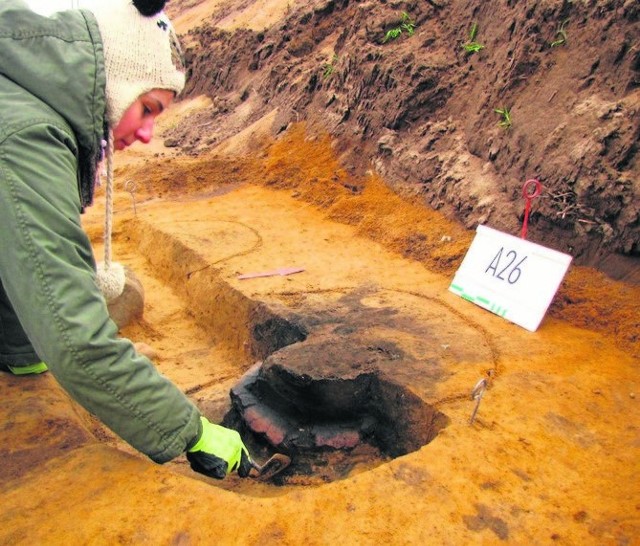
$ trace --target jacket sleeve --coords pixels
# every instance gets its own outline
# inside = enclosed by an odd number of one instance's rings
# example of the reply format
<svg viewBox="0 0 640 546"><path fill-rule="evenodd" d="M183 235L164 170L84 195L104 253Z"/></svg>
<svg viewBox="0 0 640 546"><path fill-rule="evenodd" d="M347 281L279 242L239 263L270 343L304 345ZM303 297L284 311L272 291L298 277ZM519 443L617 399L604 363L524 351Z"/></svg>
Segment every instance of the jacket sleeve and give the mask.
<svg viewBox="0 0 640 546"><path fill-rule="evenodd" d="M171 382L160 374L147 358L136 353L130 341L117 337L117 328L108 315L106 304L96 284L94 259L90 243L81 225L76 163L76 145L66 128L34 121L30 126L5 137L0 144L0 275L10 302L35 349L56 379L73 398L131 445L157 462L163 463L179 455L197 437L200 413L193 403Z"/></svg>

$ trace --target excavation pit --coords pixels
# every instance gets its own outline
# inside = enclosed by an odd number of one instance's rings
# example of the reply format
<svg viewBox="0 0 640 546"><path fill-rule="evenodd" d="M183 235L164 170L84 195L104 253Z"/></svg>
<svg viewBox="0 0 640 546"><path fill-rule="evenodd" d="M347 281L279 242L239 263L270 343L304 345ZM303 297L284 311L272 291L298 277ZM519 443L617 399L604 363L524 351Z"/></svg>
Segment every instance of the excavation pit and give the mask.
<svg viewBox="0 0 640 546"><path fill-rule="evenodd" d="M446 416L424 401L407 387L396 382L385 373L385 368L406 365L404 352L387 340L373 339L356 341L353 337L327 336L317 340L311 339L285 347L253 366L231 390L233 412L227 417L242 425L250 439L251 449L266 457L271 452L285 453L293 459L291 466L274 479L275 483L293 483L306 476L304 483L315 480L326 482L346 477L354 467L370 467L419 449L433 440L448 421Z"/></svg>
<svg viewBox="0 0 640 546"><path fill-rule="evenodd" d="M190 313L212 342L209 347L179 355L170 374L186 381L185 391L211 420L239 430L256 461L261 464L277 451L290 456L293 464L271 482L275 484L316 484L341 479L420 449L434 439L449 420L438 408L452 400L467 399L472 387L495 366L495 352L483 329L454 311L440 299L370 284L350 286L317 291L306 288L290 290L268 288L280 279L270 279L262 284L231 283L215 268L206 265L230 250L210 243L214 231L217 240L239 244L244 232L236 223L208 222L195 234L193 221L172 224L172 232L151 229L137 245L152 261L153 270L166 272L166 280L188 304ZM133 240L145 233L139 229L130 231ZM214 362L216 352L222 353L219 364ZM246 246L254 244L249 237Z"/></svg>

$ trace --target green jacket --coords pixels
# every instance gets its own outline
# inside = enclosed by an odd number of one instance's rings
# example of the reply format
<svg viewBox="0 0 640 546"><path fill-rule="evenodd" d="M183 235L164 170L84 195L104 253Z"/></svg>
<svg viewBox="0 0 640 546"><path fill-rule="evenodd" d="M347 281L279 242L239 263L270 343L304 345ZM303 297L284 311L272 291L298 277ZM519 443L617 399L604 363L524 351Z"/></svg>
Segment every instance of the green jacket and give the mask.
<svg viewBox="0 0 640 546"><path fill-rule="evenodd" d="M8 334L13 312L38 357L45 362L58 382L77 401L130 444L157 462L163 463L179 455L197 438L200 412L175 385L159 374L148 358L136 353L130 341L120 338L96 283L94 258L91 245L81 226L80 216L84 206L91 204L95 173L104 133L105 75L102 44L96 20L88 10L67 11L46 19L30 11L21 0L0 0L0 280L6 300L0 318L0 339ZM5 363L12 358L6 351L1 356ZM5 339L4 347L11 346L11 339Z"/></svg>

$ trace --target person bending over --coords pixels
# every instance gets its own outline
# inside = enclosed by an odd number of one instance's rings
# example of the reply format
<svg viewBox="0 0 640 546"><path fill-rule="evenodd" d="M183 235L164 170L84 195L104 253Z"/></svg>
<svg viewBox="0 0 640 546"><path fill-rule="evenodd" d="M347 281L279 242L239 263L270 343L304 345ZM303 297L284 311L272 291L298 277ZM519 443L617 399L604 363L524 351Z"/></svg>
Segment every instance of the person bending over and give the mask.
<svg viewBox="0 0 640 546"><path fill-rule="evenodd" d="M97 2L93 8L66 11L45 18L35 13L21 0L1 0L0 5L0 367L13 374L36 373L49 370L68 394L128 443L159 464L186 453L193 470L219 479L236 470L241 477L248 476L251 460L238 432L209 422L177 386L159 373L149 359L136 351L131 341L121 338L107 310L108 291L121 293L125 275L115 267L98 271L89 240L81 225L81 214L91 203L102 160L107 162L107 184L113 184L112 154L138 141L148 143L152 137L155 120L184 88L185 73L175 32L163 10L167 1L115 0Z"/></svg>

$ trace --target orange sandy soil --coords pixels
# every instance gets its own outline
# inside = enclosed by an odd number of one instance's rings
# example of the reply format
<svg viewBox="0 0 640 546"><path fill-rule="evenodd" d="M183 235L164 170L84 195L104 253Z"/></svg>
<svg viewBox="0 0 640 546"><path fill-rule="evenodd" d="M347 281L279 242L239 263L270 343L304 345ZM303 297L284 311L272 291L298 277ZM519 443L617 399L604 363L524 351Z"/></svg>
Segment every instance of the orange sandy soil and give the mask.
<svg viewBox="0 0 640 546"><path fill-rule="evenodd" d="M393 341L415 353L435 351L450 368L450 378L427 392L415 391L449 417L449 425L422 449L392 460L359 462L344 478L325 484L321 476L300 476L282 486L231 477L221 482L193 474L183 459L160 467L133 451L67 398L50 374L29 378L0 377L2 432L0 544L296 544L636 544L640 543L640 346L637 305L640 288L612 281L592 270L572 266L539 330L533 334L455 296L447 288L474 234L434 212L392 196L374 176L350 181L333 157L330 141L296 126L274 143L258 127L206 157L183 158L160 146L134 148L117 158L119 187L115 201L114 259L133 268L145 288L144 318L124 328L122 335L147 345L159 369L189 393L211 419L220 420L230 406L229 389L252 364L246 353L248 315L261 303L293 309L302 302L330 304L341 295L366 287L369 295L360 303L370 307L390 306L433 333L431 348L405 332ZM84 218L99 259L102 251L103 194ZM286 267L304 267L304 273L240 281L237 274ZM490 382L473 426L468 423L475 404L470 398L470 390L483 376ZM121 188L128 180L136 184L133 195ZM177 105L177 111L199 106L198 101Z"/></svg>

